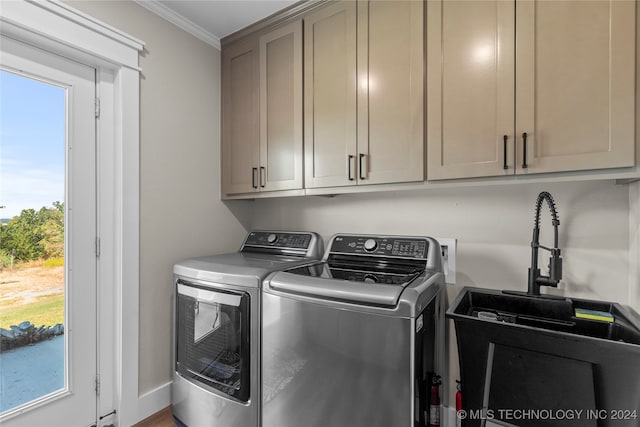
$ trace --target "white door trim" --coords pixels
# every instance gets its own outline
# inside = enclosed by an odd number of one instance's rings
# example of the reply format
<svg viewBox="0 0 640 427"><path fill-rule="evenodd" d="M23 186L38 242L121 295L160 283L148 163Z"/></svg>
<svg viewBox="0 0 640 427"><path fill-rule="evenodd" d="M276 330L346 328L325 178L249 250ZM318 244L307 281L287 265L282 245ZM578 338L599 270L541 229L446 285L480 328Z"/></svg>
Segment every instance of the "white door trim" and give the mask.
<svg viewBox="0 0 640 427"><path fill-rule="evenodd" d="M0 33L96 68L101 113L97 123L98 159L98 233L101 243L101 254L98 267L98 304L99 350L98 367L100 378L99 415L104 415L116 409L117 413L100 420L99 425L112 424L131 425L160 409L152 405L141 405L138 393L139 229L139 79L138 54L144 47L144 43L58 1L52 0L43 1L24 0L20 1L3 1L0 10ZM157 405L169 404L158 400Z"/></svg>

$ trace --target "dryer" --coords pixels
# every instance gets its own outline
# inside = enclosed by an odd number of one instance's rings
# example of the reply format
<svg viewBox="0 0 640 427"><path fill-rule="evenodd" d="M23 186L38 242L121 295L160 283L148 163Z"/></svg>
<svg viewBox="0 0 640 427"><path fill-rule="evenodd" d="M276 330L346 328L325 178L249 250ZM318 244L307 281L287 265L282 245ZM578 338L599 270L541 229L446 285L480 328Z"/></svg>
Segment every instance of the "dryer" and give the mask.
<svg viewBox="0 0 640 427"><path fill-rule="evenodd" d="M188 259L174 265L175 302L174 325L174 367L172 389L173 415L183 424L193 427L250 427L259 425L260 393L260 349L261 285L264 278L273 272L309 263L322 257L323 243L319 234L310 232L252 231L246 237L238 252Z"/></svg>

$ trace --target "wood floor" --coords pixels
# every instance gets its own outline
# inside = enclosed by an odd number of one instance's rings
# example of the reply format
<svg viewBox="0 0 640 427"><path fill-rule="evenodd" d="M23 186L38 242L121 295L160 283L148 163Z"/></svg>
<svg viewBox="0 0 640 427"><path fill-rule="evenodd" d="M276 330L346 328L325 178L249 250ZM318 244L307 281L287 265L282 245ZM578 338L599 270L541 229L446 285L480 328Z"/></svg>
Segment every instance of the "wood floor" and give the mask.
<svg viewBox="0 0 640 427"><path fill-rule="evenodd" d="M167 406L167 407L136 424L132 427L177 427L178 425L175 421L172 414L172 410L171 406Z"/></svg>

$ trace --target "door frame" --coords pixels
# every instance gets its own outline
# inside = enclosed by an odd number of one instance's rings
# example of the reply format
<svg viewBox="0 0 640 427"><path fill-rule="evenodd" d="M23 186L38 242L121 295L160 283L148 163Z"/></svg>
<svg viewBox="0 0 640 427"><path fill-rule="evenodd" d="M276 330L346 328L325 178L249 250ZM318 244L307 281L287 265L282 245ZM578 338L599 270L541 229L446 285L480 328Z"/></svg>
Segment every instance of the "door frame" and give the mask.
<svg viewBox="0 0 640 427"><path fill-rule="evenodd" d="M138 56L145 46L143 42L70 7L56 0L39 1L4 1L0 15L0 33L12 38L96 68L96 77L99 117L96 124L97 156L97 221L99 249L98 268L98 371L100 387L98 401L98 425L118 424L131 425L160 409L158 405L166 405L164 398L148 399L138 396L139 224L139 77Z"/></svg>

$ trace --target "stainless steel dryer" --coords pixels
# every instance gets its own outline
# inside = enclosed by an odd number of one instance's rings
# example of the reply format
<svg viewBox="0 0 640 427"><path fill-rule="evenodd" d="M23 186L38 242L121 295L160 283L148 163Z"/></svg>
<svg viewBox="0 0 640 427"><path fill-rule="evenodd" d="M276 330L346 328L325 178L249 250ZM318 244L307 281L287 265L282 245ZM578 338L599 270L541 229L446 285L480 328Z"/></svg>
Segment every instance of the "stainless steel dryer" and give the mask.
<svg viewBox="0 0 640 427"><path fill-rule="evenodd" d="M174 370L172 389L173 414L182 423L191 427L251 427L259 425L260 393L260 289L263 279L272 272L308 263L321 257L324 243L318 234L307 232L252 231L247 236L238 252L185 260L174 265L175 296Z"/></svg>
<svg viewBox="0 0 640 427"><path fill-rule="evenodd" d="M430 381L444 363L443 348L435 343L443 342L444 282L439 243L430 237L386 236L369 236L341 234L333 236L322 262L271 274L263 283L262 364L262 427L411 427L427 425L428 397Z"/></svg>

